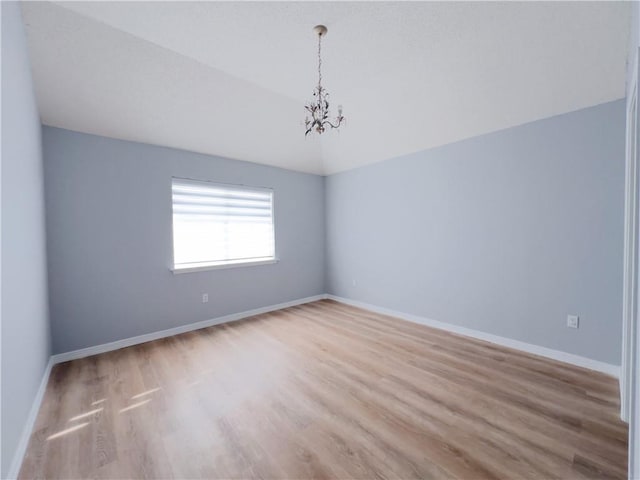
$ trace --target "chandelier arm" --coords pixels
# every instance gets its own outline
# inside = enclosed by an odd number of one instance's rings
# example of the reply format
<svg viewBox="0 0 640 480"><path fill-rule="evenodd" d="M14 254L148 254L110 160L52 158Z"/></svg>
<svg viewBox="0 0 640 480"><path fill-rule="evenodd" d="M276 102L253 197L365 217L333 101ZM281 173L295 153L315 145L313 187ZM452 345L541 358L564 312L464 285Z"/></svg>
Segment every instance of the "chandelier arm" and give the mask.
<svg viewBox="0 0 640 480"><path fill-rule="evenodd" d="M330 125L332 128L337 129L341 124L343 120L343 118L339 118L337 124L335 125L329 121L327 120L321 123L324 124L322 125L326 124Z"/></svg>

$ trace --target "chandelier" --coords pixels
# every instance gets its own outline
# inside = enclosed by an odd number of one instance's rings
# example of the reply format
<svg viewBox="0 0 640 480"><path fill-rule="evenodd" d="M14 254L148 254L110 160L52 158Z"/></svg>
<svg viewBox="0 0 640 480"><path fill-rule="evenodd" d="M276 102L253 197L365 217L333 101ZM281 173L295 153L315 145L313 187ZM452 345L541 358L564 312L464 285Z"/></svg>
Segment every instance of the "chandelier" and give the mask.
<svg viewBox="0 0 640 480"><path fill-rule="evenodd" d="M322 67L321 52L321 42L323 35L326 35L328 29L323 25L316 25L313 30L318 36L318 83L313 92L314 100L307 104L305 108L308 113L305 119L305 136L314 130L320 134L324 132L327 126L336 129L340 126L344 119L342 115L342 106L338 106L338 115L333 122L329 120L330 113L329 112L328 92L321 85L322 80L321 65Z"/></svg>

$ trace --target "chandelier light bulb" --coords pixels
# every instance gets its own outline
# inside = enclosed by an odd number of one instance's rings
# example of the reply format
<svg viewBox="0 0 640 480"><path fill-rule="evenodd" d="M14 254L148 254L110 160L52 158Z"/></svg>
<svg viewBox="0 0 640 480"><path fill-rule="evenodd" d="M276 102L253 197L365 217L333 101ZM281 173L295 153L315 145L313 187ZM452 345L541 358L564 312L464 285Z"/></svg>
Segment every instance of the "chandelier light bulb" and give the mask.
<svg viewBox="0 0 640 480"><path fill-rule="evenodd" d="M338 106L338 115L333 122L330 120L329 103L328 99L329 95L322 85L322 74L321 69L322 65L321 52L321 45L322 37L327 34L327 28L323 25L316 25L313 30L318 37L318 83L313 92L314 100L304 106L307 112L305 120L305 136L315 130L318 134L322 134L328 126L334 129L338 129L344 119L342 115L342 105Z"/></svg>

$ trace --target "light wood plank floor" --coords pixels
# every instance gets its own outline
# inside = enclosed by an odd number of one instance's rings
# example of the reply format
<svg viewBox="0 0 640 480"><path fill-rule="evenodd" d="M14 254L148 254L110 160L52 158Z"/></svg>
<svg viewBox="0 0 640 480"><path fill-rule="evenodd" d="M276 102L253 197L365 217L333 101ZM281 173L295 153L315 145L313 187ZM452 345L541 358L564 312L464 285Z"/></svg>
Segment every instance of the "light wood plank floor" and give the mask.
<svg viewBox="0 0 640 480"><path fill-rule="evenodd" d="M26 478L457 478L469 479L492 478L626 478L627 428L618 418L618 382L609 376L328 301L321 301L54 366L20 476Z"/></svg>

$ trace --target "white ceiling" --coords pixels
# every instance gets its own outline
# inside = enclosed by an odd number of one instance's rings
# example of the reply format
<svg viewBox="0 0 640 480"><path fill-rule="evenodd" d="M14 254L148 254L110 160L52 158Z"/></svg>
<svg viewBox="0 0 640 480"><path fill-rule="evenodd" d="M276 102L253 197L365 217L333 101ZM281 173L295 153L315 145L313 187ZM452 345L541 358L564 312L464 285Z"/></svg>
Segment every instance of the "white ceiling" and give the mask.
<svg viewBox="0 0 640 480"><path fill-rule="evenodd" d="M625 65L630 16L630 2L159 2L31 2L23 4L40 113L44 124L116 138L156 144L309 172L328 174L624 97ZM321 136L304 137L304 106L316 84L316 40L311 29L320 22L330 30L323 42L323 78L334 107L342 103L348 124Z"/></svg>

